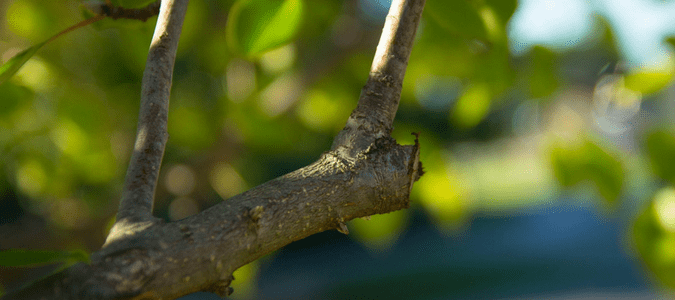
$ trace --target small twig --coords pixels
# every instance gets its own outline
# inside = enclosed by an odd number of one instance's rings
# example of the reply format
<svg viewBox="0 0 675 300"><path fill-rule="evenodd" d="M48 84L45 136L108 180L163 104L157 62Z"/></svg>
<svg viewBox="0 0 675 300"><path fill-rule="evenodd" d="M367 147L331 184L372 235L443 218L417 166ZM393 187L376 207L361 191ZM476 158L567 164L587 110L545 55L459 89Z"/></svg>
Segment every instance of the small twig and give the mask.
<svg viewBox="0 0 675 300"><path fill-rule="evenodd" d="M420 19L426 0L399 0L393 2L385 23L371 68L369 79L359 99L359 106L366 108L378 107L376 118L378 122L390 127L392 124L397 110L405 72ZM369 108L365 113L372 113Z"/></svg>
<svg viewBox="0 0 675 300"><path fill-rule="evenodd" d="M168 109L173 69L178 41L187 7L188 0L164 0L161 6L142 81L141 102L136 141L125 180L123 195L117 217L117 221L107 240L109 242L124 234L128 229L127 225L136 224L140 222L153 220L152 213L156 185L168 135L167 131Z"/></svg>
<svg viewBox="0 0 675 300"><path fill-rule="evenodd" d="M393 0L382 33L371 68L369 78L362 90L358 104L350 116L346 126L335 139L332 147L333 151L340 148L347 151L352 155L369 147L373 140L363 138L364 135L379 138L390 134L396 112L398 108L403 81L415 36L426 0Z"/></svg>
<svg viewBox="0 0 675 300"><path fill-rule="evenodd" d="M101 15L97 15L93 17L82 21L58 33L47 40L46 43L48 43L65 34L81 27L83 27L98 21L106 17Z"/></svg>
<svg viewBox="0 0 675 300"><path fill-rule="evenodd" d="M146 21L147 19L156 15L159 13L161 0L158 0L145 7L136 9L132 9L115 6L108 0L104 2L89 2L83 3L87 8L98 15L102 15L114 19L133 19L142 21Z"/></svg>

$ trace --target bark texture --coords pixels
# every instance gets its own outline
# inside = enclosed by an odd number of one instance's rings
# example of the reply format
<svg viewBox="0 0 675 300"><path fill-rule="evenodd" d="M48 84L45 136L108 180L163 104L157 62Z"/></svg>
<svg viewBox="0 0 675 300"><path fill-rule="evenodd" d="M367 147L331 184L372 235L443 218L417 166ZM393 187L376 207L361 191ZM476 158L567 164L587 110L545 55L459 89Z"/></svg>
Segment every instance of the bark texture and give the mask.
<svg viewBox="0 0 675 300"><path fill-rule="evenodd" d="M162 160L168 136L167 129L168 111L173 70L178 42L189 0L163 0L161 4L160 11L149 51L141 89L141 104L138 123L136 140L125 179L124 188L116 223L108 238L107 242L124 235L125 229L131 225L141 221L146 222L156 221L152 216L152 212L155 190Z"/></svg>
<svg viewBox="0 0 675 300"><path fill-rule="evenodd" d="M176 222L165 223L151 216L152 198L166 138L166 116L176 41L165 31L179 30L187 0L162 1L160 20L167 14L168 25L158 25L144 77L139 133L133 156L138 156L138 169L130 167L117 223L103 248L94 254L90 265L81 263L43 280L22 291L6 295L6 299L172 299L197 291L209 291L225 296L229 294L233 271L242 266L292 242L322 231L334 229L347 233L345 222L354 218L395 211L409 206L409 195L413 184L422 174L418 144L401 146L389 135L398 105L405 70L425 0L394 0L386 22L368 82L363 89L358 105L328 152L323 153L316 162L231 198L198 214ZM171 14L179 14L177 23L171 24Z"/></svg>

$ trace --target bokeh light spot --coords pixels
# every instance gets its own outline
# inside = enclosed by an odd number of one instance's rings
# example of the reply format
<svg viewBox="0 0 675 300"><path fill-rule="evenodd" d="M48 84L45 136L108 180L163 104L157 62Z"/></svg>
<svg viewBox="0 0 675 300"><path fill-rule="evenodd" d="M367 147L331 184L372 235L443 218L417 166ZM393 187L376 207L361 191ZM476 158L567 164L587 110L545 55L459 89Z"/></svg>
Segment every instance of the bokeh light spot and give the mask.
<svg viewBox="0 0 675 300"><path fill-rule="evenodd" d="M173 194L179 196L184 196L190 194L193 190L195 186L195 174L193 170L188 165L178 164L180 165L175 165L169 168L165 178L165 184L168 191Z"/></svg>
<svg viewBox="0 0 675 300"><path fill-rule="evenodd" d="M35 160L29 160L20 165L16 173L16 178L19 189L25 193L33 197L39 196L45 188L47 177L45 170L41 163Z"/></svg>
<svg viewBox="0 0 675 300"><path fill-rule="evenodd" d="M330 97L328 93L322 90L312 90L306 97L299 107L298 111L301 121L309 128L317 130L328 130L341 126L344 117L341 113L340 104Z"/></svg>
<svg viewBox="0 0 675 300"><path fill-rule="evenodd" d="M32 2L24 1L14 1L7 11L6 16L6 21L10 29L19 36L26 37L33 37L41 24L40 20L40 16L36 13L36 9L32 6Z"/></svg>
<svg viewBox="0 0 675 300"><path fill-rule="evenodd" d="M211 185L218 194L224 199L226 199L238 194L246 189L246 184L243 179L231 165L224 163L217 163L211 171L209 178Z"/></svg>
<svg viewBox="0 0 675 300"><path fill-rule="evenodd" d="M663 228L667 230L675 233L675 191L672 187L668 187L661 190L655 195L654 202L654 209L659 223ZM675 244L673 244L673 249L675 249Z"/></svg>
<svg viewBox="0 0 675 300"><path fill-rule="evenodd" d="M296 54L296 49L293 43L285 46L269 51L262 55L260 59L260 63L262 68L268 73L272 74L276 74L282 72L286 70L292 66L295 60Z"/></svg>
<svg viewBox="0 0 675 300"><path fill-rule="evenodd" d="M87 140L88 138L81 128L77 124L70 120L63 117L55 126L51 133L51 138L60 150L69 155L76 156L82 155L87 146Z"/></svg>
<svg viewBox="0 0 675 300"><path fill-rule="evenodd" d="M55 200L50 210L50 217L53 222L60 227L67 229L71 229L86 228L89 224L90 219L87 207L82 201L70 198L61 199Z"/></svg>
<svg viewBox="0 0 675 300"><path fill-rule="evenodd" d="M52 90L56 85L54 80L55 76L50 70L49 66L44 62L39 59L31 59L25 63L25 65L20 69L16 75L16 77L21 79L25 85L26 85L37 91L48 92Z"/></svg>
<svg viewBox="0 0 675 300"><path fill-rule="evenodd" d="M243 60L234 59L227 65L225 80L226 91L228 99L235 103L240 103L251 95L256 90L256 78L255 67L251 64Z"/></svg>
<svg viewBox="0 0 675 300"><path fill-rule="evenodd" d="M370 216L370 220L358 219L350 220L350 231L356 239L363 243L369 248L378 251L388 250L395 242L407 225L407 216L408 212L404 209L386 214L378 214Z"/></svg>
<svg viewBox="0 0 675 300"><path fill-rule="evenodd" d="M263 112L270 117L274 117L283 113L291 107L298 99L300 91L300 80L295 74L286 74L279 77L270 84L262 91L259 104Z"/></svg>
<svg viewBox="0 0 675 300"><path fill-rule="evenodd" d="M490 110L491 102L490 90L486 84L474 84L467 88L457 102L452 114L452 119L456 125L466 128L470 128L479 124L485 117Z"/></svg>

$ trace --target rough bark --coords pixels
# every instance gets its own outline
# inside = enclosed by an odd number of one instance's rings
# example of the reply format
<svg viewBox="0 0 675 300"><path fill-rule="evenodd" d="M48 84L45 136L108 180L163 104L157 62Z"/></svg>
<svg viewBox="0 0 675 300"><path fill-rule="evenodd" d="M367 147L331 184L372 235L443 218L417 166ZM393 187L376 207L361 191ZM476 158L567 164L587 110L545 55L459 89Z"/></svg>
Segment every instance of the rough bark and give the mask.
<svg viewBox="0 0 675 300"><path fill-rule="evenodd" d="M6 295L6 299L171 299L197 291L211 291L223 296L228 295L233 271L246 264L291 242L332 228L347 233L345 222L354 218L395 211L409 206L409 195L413 184L422 173L417 140L414 145L401 146L389 135L398 105L405 69L425 0L400 0L393 3L384 28L368 81L362 92L359 102L343 130L336 138L331 149L310 165L256 187L193 216L176 222L166 223L151 217L152 197L166 137L166 112L176 40L156 48L158 57L149 56L144 82L138 138L134 154L149 162L138 171L128 170L127 190L121 204L118 222L103 248L94 254L90 265L81 263L39 282L20 292ZM184 12L179 8L169 9L173 1L163 1L160 15L177 13L181 23ZM157 31L155 35L160 40L172 34ZM158 30L177 30L171 26L157 25ZM188 0L175 0L176 5L184 6ZM157 134L151 141L147 137L150 132ZM152 66L152 59L157 59L160 65Z"/></svg>
<svg viewBox="0 0 675 300"><path fill-rule="evenodd" d="M188 0L166 0L161 3L160 11L149 51L143 78L141 92L141 104L138 123L136 140L126 176L123 193L117 217L117 222L108 237L107 242L123 236L126 228L139 222L152 222L157 220L152 217L152 211L156 186L162 160L168 136L167 129L168 111L173 70L178 42L187 8Z"/></svg>

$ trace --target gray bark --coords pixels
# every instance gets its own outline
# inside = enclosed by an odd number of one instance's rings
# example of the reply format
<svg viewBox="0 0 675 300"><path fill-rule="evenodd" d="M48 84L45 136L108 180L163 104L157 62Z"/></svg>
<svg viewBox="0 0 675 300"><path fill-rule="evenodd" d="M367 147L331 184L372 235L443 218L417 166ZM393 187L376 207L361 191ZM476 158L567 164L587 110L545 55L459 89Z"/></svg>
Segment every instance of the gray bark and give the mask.
<svg viewBox="0 0 675 300"><path fill-rule="evenodd" d="M355 218L390 212L408 207L412 185L422 174L418 144L402 146L389 136L398 106L404 73L425 0L406 0L394 1L385 25L368 81L361 94L359 102L344 128L335 139L331 150L322 154L316 162L224 201L198 214L176 222L166 223L151 216L152 200L166 140L166 117L175 49L187 0L162 1L159 20L157 30L144 76L138 137L129 171L117 223L102 249L92 255L91 265L80 263L16 293L6 295L6 299L172 299L197 291L210 291L223 296L227 295L234 270L292 242L322 231L334 229L347 233L345 222Z"/></svg>

